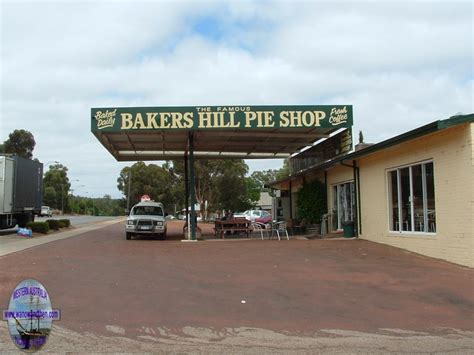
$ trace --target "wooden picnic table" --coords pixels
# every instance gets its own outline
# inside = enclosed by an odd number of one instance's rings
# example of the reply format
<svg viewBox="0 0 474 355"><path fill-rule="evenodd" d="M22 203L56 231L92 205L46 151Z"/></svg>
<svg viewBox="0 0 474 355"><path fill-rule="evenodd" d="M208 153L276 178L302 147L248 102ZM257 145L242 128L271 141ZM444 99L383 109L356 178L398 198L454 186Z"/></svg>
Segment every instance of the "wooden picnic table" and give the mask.
<svg viewBox="0 0 474 355"><path fill-rule="evenodd" d="M250 221L244 218L235 218L228 220L219 220L215 221L215 235L220 237L224 239L226 232L230 232L233 234L234 232L241 233L246 233L247 238L252 230Z"/></svg>

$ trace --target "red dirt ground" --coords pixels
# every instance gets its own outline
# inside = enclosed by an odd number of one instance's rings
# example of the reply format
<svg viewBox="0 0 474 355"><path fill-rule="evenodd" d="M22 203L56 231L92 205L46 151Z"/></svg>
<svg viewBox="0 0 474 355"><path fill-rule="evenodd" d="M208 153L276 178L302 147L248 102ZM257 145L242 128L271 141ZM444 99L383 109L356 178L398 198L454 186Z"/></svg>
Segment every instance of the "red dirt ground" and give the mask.
<svg viewBox="0 0 474 355"><path fill-rule="evenodd" d="M170 241L157 241L144 238L126 242L122 223L9 255L0 258L0 302L6 310L12 289L23 279L36 278L49 290L54 307L62 310L61 326L80 331L104 331L105 325L116 325L127 329L127 334L132 334L143 326L165 327L179 329L185 326L205 327L217 329L228 327L256 327L294 333L305 333L327 328L368 331L384 328L423 330L445 327L468 330L474 330L474 270L362 240L301 240L279 241L274 240L230 241L180 242L182 229L181 222L172 222L169 227Z"/></svg>

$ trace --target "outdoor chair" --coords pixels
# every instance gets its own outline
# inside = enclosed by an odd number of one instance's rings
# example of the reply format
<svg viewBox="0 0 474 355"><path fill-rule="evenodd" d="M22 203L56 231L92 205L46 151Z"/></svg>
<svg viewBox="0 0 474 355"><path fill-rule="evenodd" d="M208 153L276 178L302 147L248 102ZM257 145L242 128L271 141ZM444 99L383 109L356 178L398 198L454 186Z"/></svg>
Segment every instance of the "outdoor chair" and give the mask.
<svg viewBox="0 0 474 355"><path fill-rule="evenodd" d="M263 234L265 231L268 235L269 231L266 225L262 223L258 222L253 222L251 225L253 232L258 233L260 233L262 241L264 238L263 239Z"/></svg>
<svg viewBox="0 0 474 355"><path fill-rule="evenodd" d="M428 210L428 222L429 232L436 233L436 211L434 210Z"/></svg>
<svg viewBox="0 0 474 355"><path fill-rule="evenodd" d="M287 240L289 240L289 235L287 229L287 223L286 221L282 221L280 222L274 222L272 225L272 235L273 237L273 232L276 232L278 239L279 240L281 240L280 232L284 237L286 235Z"/></svg>
<svg viewBox="0 0 474 355"><path fill-rule="evenodd" d="M325 213L327 214L323 214L322 218L321 229L321 235L326 235L330 232L330 228L332 225L332 214L330 213Z"/></svg>

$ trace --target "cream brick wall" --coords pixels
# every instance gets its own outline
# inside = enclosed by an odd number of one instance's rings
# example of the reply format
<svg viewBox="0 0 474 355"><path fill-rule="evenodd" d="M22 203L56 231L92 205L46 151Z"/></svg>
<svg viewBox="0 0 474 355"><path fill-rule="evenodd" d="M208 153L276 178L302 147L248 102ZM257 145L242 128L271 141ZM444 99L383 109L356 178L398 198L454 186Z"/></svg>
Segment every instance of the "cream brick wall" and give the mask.
<svg viewBox="0 0 474 355"><path fill-rule="evenodd" d="M362 229L360 234L361 238L394 246L429 256L446 260L474 268L474 124L470 123L446 129L361 158L358 162L360 169L360 185ZM434 161L435 202L437 223L437 231L435 235L423 235L389 232L388 192L387 175L388 169L431 159ZM339 167L328 171L328 182L339 181L343 173ZM352 179L352 169L346 168L348 172L347 179Z"/></svg>

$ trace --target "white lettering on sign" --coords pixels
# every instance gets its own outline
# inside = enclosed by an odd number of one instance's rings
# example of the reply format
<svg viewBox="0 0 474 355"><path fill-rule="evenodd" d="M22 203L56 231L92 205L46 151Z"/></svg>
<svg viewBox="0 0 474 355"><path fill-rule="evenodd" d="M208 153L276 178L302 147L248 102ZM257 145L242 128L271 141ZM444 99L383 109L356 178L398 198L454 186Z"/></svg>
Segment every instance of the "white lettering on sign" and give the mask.
<svg viewBox="0 0 474 355"><path fill-rule="evenodd" d="M256 127L261 128L265 127L266 128L274 127L275 126L275 122L273 121L274 113L273 111L248 111L250 112L245 112L245 128L251 128L252 126L252 122L256 122Z"/></svg>
<svg viewBox="0 0 474 355"><path fill-rule="evenodd" d="M226 106L222 107L217 107L217 111L230 112L242 112L249 111L252 109L248 106Z"/></svg>
<svg viewBox="0 0 474 355"><path fill-rule="evenodd" d="M229 112L228 114L225 112L199 112L198 114L199 120L199 124L198 128L240 128L240 122L235 122L235 112Z"/></svg>
<svg viewBox="0 0 474 355"><path fill-rule="evenodd" d="M104 112L100 111L96 111L95 118L97 122L97 127L98 129L109 128L113 127L115 122L115 117L117 109L116 109L112 111L107 110Z"/></svg>
<svg viewBox="0 0 474 355"><path fill-rule="evenodd" d="M220 107L197 107L195 111L156 111L132 110L128 112L119 110L118 116L121 121L119 125L121 130L186 129L235 129L240 128L244 129L287 128L312 128L337 126L347 124L352 115L351 106L335 106L318 110L318 108L312 110L296 107L291 110L276 111L272 110L253 110L247 106L222 106ZM108 109L104 113L103 109L95 113L98 129L115 126L115 118L117 110Z"/></svg>
<svg viewBox="0 0 474 355"><path fill-rule="evenodd" d="M331 111L329 121L332 125L337 125L342 124L347 122L348 118L348 114L346 106L342 107L344 108L332 108Z"/></svg>
<svg viewBox="0 0 474 355"><path fill-rule="evenodd" d="M282 111L280 115L280 127L318 127L321 125L320 121L324 119L326 116L325 112L321 111Z"/></svg>
<svg viewBox="0 0 474 355"><path fill-rule="evenodd" d="M134 115L131 113L121 113L121 129L171 129L182 128L187 129L192 128L194 123L193 118L193 112L188 112L183 113L177 112L163 112L159 113L155 112L147 112L143 118L143 114L139 112Z"/></svg>

